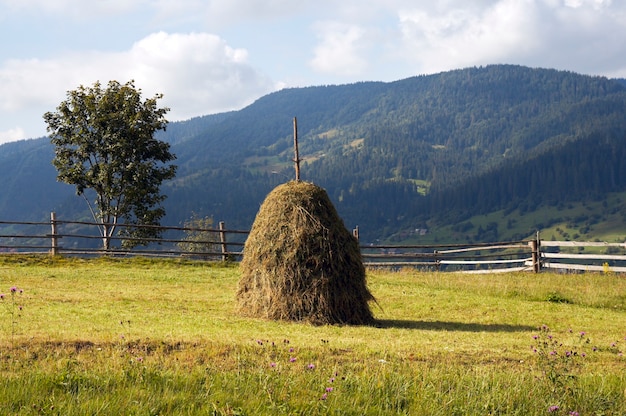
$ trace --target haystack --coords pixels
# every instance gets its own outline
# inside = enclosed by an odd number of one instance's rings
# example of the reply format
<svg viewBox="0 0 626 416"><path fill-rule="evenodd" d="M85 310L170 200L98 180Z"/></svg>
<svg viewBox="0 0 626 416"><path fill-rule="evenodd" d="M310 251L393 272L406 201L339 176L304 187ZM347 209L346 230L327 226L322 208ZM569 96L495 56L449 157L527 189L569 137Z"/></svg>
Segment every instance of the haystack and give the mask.
<svg viewBox="0 0 626 416"><path fill-rule="evenodd" d="M373 297L368 290L358 242L346 228L331 202L325 190L311 183L292 181L279 186L267 196L258 213L244 248L244 255L241 265L242 274L237 293L240 313L245 316L282 320L306 321L316 324L368 324L374 322L368 303Z"/></svg>

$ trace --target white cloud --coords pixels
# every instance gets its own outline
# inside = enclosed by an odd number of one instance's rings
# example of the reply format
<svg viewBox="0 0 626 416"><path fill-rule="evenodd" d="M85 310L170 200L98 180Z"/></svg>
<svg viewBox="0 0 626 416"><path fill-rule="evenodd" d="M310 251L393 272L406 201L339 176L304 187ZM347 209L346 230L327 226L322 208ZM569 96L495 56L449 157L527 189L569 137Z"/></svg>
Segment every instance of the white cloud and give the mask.
<svg viewBox="0 0 626 416"><path fill-rule="evenodd" d="M495 63L517 63L532 66L551 67L595 74L613 72L626 66L617 56L626 52L626 40L620 36L607 36L611 33L623 33L626 28L626 8L609 0L501 0L489 2L449 0L444 7L414 7L401 10L398 15L403 36L400 52L412 57L415 71L428 73L468 66Z"/></svg>
<svg viewBox="0 0 626 416"><path fill-rule="evenodd" d="M247 62L247 50L230 48L221 38L214 35L202 33L190 34L168 34L161 32L149 36L136 43L127 54L132 63L127 71L127 78L134 78L138 85L147 91L164 93L164 101L171 109L170 117L177 119L240 108L260 96L277 88L269 78L256 72Z"/></svg>
<svg viewBox="0 0 626 416"><path fill-rule="evenodd" d="M316 26L316 30L320 39L320 43L315 47L314 56L310 62L311 67L320 72L329 72L341 75L351 76L363 73L367 70L367 61L363 55L364 51L363 40L366 31L357 25L347 25L335 22L319 22Z"/></svg>
<svg viewBox="0 0 626 416"><path fill-rule="evenodd" d="M613 1L611 0L564 0L564 5L573 8L577 8L585 6L590 6L596 10L604 7L608 7L612 5Z"/></svg>
<svg viewBox="0 0 626 416"><path fill-rule="evenodd" d="M296 1L286 0L134 0L0 0L0 10L2 5L13 11L20 11L35 14L43 13L75 19L100 19L104 16L123 16L129 13L141 11L144 17L155 17L162 21L166 19L177 20L182 18L187 21L203 21L213 28L222 27L226 25L247 20L274 19L292 15L309 8L319 6L319 1L305 0Z"/></svg>
<svg viewBox="0 0 626 416"><path fill-rule="evenodd" d="M8 142L13 141L21 140L26 138L24 130L20 127L16 127L5 131L0 131L0 144Z"/></svg>
<svg viewBox="0 0 626 416"><path fill-rule="evenodd" d="M39 111L39 120L33 121L42 126L41 114L54 109L64 99L66 91L74 89L80 85L91 85L96 81L107 82L114 79L123 82L134 79L147 97L161 92L165 95L162 104L171 108L168 119L175 120L240 108L262 95L274 90L278 87L267 77L257 72L247 61L247 50L230 47L226 42L217 36L205 33L173 34L159 32L148 36L135 43L129 50L121 52L99 52L73 53L46 60L10 60L0 66L0 109L8 113L29 110ZM44 129L39 127L39 134L43 134Z"/></svg>
<svg viewBox="0 0 626 416"><path fill-rule="evenodd" d="M484 63L503 62L523 56L536 47L540 40L535 37L534 25L536 20L534 1L526 0L502 0L488 6L477 7L471 3L458 3L460 6L439 10L427 11L419 9L400 12L399 17L404 41L402 46L408 56L413 56L417 66L424 72L435 72L447 69Z"/></svg>
<svg viewBox="0 0 626 416"><path fill-rule="evenodd" d="M101 0L95 1L73 0L0 0L0 6L3 5L9 9L15 11L22 11L38 13L44 12L67 16L71 16L75 18L101 16L102 14L113 15L127 12L143 5L147 4L149 0Z"/></svg>
<svg viewBox="0 0 626 416"><path fill-rule="evenodd" d="M64 90L59 93L58 86L67 86L71 76L71 62L33 59L27 60L8 60L0 69L0 89L4 92L0 97L0 109L8 112L21 110L31 107L51 104L57 98L63 97Z"/></svg>
<svg viewBox="0 0 626 416"><path fill-rule="evenodd" d="M229 21L253 18L255 20L267 18L273 19L279 17L290 15L298 12L308 7L312 2L308 1L278 0L265 0L261 1L239 0L211 0L206 3L206 15L212 23L222 21L225 19Z"/></svg>

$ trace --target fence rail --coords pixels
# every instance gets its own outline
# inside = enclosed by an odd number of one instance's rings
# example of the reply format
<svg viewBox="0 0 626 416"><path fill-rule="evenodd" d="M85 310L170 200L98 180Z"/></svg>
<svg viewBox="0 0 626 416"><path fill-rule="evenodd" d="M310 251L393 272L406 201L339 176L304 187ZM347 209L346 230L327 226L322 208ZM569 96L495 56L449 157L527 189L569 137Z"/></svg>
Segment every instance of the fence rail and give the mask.
<svg viewBox="0 0 626 416"><path fill-rule="evenodd" d="M162 234L162 238L136 238L124 236L111 236L111 243L119 245L105 250L99 246L103 238L99 233L99 228L105 224L83 221L70 221L60 220L52 213L50 222L42 222L0 221L0 253L9 253L67 255L99 255L173 257L173 256L190 257L211 260L236 260L241 253L248 230L227 230L221 221L218 229L169 226L142 226L136 228L157 228ZM125 241L147 242L143 248L124 248L120 245ZM204 238L190 238L190 232ZM117 224L120 229L127 226L123 224Z"/></svg>
<svg viewBox="0 0 626 416"><path fill-rule="evenodd" d="M543 269L554 269L564 271L596 271L626 273L626 243L559 241L541 240L538 232L536 238L522 241L467 244L429 245L362 245L361 250L364 263L367 267L413 267L441 271L456 271L468 273L497 273L521 271L539 272ZM160 239L112 237L115 247L105 250L99 247L102 237L97 229L104 224L82 221L58 220L53 212L49 222L34 222L0 221L0 253L18 253L87 256L105 255L120 256L188 257L209 260L240 260L249 230L227 230L223 221L218 224L218 228L200 228L167 226L157 227L162 234ZM123 249L122 242L135 240L148 243L141 248ZM358 229L355 234L358 238Z"/></svg>
<svg viewBox="0 0 626 416"><path fill-rule="evenodd" d="M494 243L437 245L370 246L362 247L363 259L370 259L364 264L374 267L392 267L419 266L435 270L450 270L477 273L492 273L512 271L534 270L538 261L533 255L533 249L534 241L516 241L512 242L498 242ZM376 250L380 251L373 254Z"/></svg>

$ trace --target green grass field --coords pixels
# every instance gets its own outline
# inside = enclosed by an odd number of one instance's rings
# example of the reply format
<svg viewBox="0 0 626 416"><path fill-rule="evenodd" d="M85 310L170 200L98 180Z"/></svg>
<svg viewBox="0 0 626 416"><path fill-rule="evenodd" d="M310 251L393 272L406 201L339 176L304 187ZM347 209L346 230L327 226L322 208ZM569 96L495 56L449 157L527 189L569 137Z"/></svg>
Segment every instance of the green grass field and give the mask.
<svg viewBox="0 0 626 416"><path fill-rule="evenodd" d="M443 225L433 224L429 225L429 231L426 235L403 238L398 236L388 239L390 243L422 244L459 243L497 241L508 241L534 238L539 230L542 239L566 241L603 241L613 243L626 241L626 192L607 194L605 199L598 201L575 202L556 205L548 205L511 211L501 210L482 215L473 216L460 223L449 225L447 221ZM481 233L480 229L493 231Z"/></svg>
<svg viewBox="0 0 626 416"><path fill-rule="evenodd" d="M139 259L58 259L0 256L0 367L0 414L5 415L127 415L209 414L214 415L388 415L626 415L626 277L613 274L533 274L471 275L412 271L368 271L368 285L378 302L371 307L378 321L375 326L313 326L303 323L278 322L240 318L235 312L235 294L239 273L237 265L214 265L197 262Z"/></svg>

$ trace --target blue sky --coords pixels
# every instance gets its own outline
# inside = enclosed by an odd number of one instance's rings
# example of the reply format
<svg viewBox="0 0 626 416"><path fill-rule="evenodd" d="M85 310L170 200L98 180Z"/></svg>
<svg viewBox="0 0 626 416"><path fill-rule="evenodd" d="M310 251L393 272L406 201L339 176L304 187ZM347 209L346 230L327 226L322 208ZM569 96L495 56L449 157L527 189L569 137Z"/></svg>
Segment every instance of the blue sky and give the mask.
<svg viewBox="0 0 626 416"><path fill-rule="evenodd" d="M167 118L172 121L241 108L268 93L282 88L376 80L387 81L471 66L505 63L567 70L592 75L626 78L626 2L617 0L222 0L0 0L0 143L46 135L42 114L55 109L69 90L96 82L134 80L146 97L163 92L162 105L172 108Z"/></svg>

